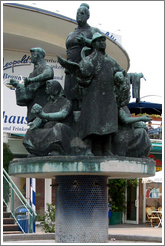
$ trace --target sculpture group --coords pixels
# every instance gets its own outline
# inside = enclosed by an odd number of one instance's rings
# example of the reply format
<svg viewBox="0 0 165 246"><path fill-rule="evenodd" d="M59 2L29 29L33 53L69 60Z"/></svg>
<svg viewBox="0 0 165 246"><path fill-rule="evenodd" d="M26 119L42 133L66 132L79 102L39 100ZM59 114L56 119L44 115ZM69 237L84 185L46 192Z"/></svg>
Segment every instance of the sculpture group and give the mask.
<svg viewBox="0 0 165 246"><path fill-rule="evenodd" d="M112 155L135 157L147 157L151 147L151 143L146 131L146 126L143 122L151 121L150 116L145 116L134 118L131 115L127 107L130 99L130 84L132 84L133 96L138 102L140 99L140 79L144 75L141 73L128 73L111 57L105 52L106 48L106 38L99 29L91 27L87 23L89 16L89 6L86 4L81 4L76 17L78 25L73 32L68 35L66 42L67 60L64 59L57 54L59 63L65 68L65 84L63 89L58 81L54 80L54 75L52 67L44 61L45 51L39 47L31 49L31 62L34 63L34 69L27 79L26 77L23 84L11 79L10 84L16 88L16 96L17 104L21 106L27 106L27 117L29 128L23 140L23 144L30 154L29 157L36 156L56 156L63 155L68 156L72 155L95 156L114 156Z"/></svg>

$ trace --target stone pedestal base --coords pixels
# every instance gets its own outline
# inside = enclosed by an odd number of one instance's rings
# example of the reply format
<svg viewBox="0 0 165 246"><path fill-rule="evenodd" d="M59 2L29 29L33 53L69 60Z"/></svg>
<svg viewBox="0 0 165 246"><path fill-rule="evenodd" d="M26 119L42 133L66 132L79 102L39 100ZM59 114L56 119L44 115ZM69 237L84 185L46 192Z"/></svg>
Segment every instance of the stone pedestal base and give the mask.
<svg viewBox="0 0 165 246"><path fill-rule="evenodd" d="M46 156L44 157L40 157L17 159L10 162L9 169L9 175L20 177L41 178L55 178L56 187L55 200L56 210L55 227L56 243L108 243L108 194L107 179L120 179L124 178L129 179L147 177L155 175L155 161L151 158L142 158L110 157L82 157L70 156L60 157L62 156L50 157Z"/></svg>
<svg viewBox="0 0 165 246"><path fill-rule="evenodd" d="M56 184L59 184L56 188L55 197L56 214L55 223L55 242L58 243L108 243L108 196L107 177L103 176L97 176L85 175L81 176L60 176L56 177Z"/></svg>
<svg viewBox="0 0 165 246"><path fill-rule="evenodd" d="M9 169L9 175L14 176L20 177L39 178L52 178L63 175L93 175L106 176L112 179L120 179L124 178L128 179L148 177L155 175L155 168L156 162L151 158L140 158L118 157L114 156L110 157L96 157L64 156L43 156L45 157L40 157L26 158L16 159L10 162Z"/></svg>

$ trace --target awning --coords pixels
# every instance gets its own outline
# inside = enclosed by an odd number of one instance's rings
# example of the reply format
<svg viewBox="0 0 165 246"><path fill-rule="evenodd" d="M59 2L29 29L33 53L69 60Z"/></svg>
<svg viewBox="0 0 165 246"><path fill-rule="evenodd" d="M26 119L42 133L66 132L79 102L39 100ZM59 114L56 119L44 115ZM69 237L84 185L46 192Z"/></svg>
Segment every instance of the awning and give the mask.
<svg viewBox="0 0 165 246"><path fill-rule="evenodd" d="M162 143L152 143L152 148L151 152L155 153L162 154Z"/></svg>
<svg viewBox="0 0 165 246"><path fill-rule="evenodd" d="M162 183L163 173L162 171L157 171L159 172L156 172L155 176L144 178L142 180L143 183L152 183L150 182Z"/></svg>
<svg viewBox="0 0 165 246"><path fill-rule="evenodd" d="M140 114L140 113L142 114L146 113L147 114L156 114L161 115L162 113L162 104L153 103L149 102L145 102L141 101L138 103L134 102L130 103L127 105L131 113Z"/></svg>

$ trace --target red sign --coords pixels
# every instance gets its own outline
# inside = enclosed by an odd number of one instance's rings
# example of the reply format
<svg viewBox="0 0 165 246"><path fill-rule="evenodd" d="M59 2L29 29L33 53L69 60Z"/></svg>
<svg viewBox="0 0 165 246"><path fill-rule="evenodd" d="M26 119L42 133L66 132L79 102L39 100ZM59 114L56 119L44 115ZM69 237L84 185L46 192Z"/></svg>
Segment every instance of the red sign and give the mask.
<svg viewBox="0 0 165 246"><path fill-rule="evenodd" d="M157 159L154 158L156 157L152 154L147 157L153 158L156 162L156 171L158 171L162 170L162 158L161 160Z"/></svg>

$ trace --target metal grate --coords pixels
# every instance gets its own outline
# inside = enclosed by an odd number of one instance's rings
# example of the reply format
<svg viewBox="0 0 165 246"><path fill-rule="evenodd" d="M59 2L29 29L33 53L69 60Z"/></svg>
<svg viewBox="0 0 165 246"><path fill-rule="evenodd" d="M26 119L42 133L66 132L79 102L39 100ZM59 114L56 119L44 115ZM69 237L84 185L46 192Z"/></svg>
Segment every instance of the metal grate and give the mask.
<svg viewBox="0 0 165 246"><path fill-rule="evenodd" d="M107 181L107 177L103 176L90 176L86 175L82 176L76 175L78 176L60 176L56 177L56 183L60 183L56 188L55 198L56 200L55 204L56 206L55 231L55 242L58 243L108 243L108 196Z"/></svg>

